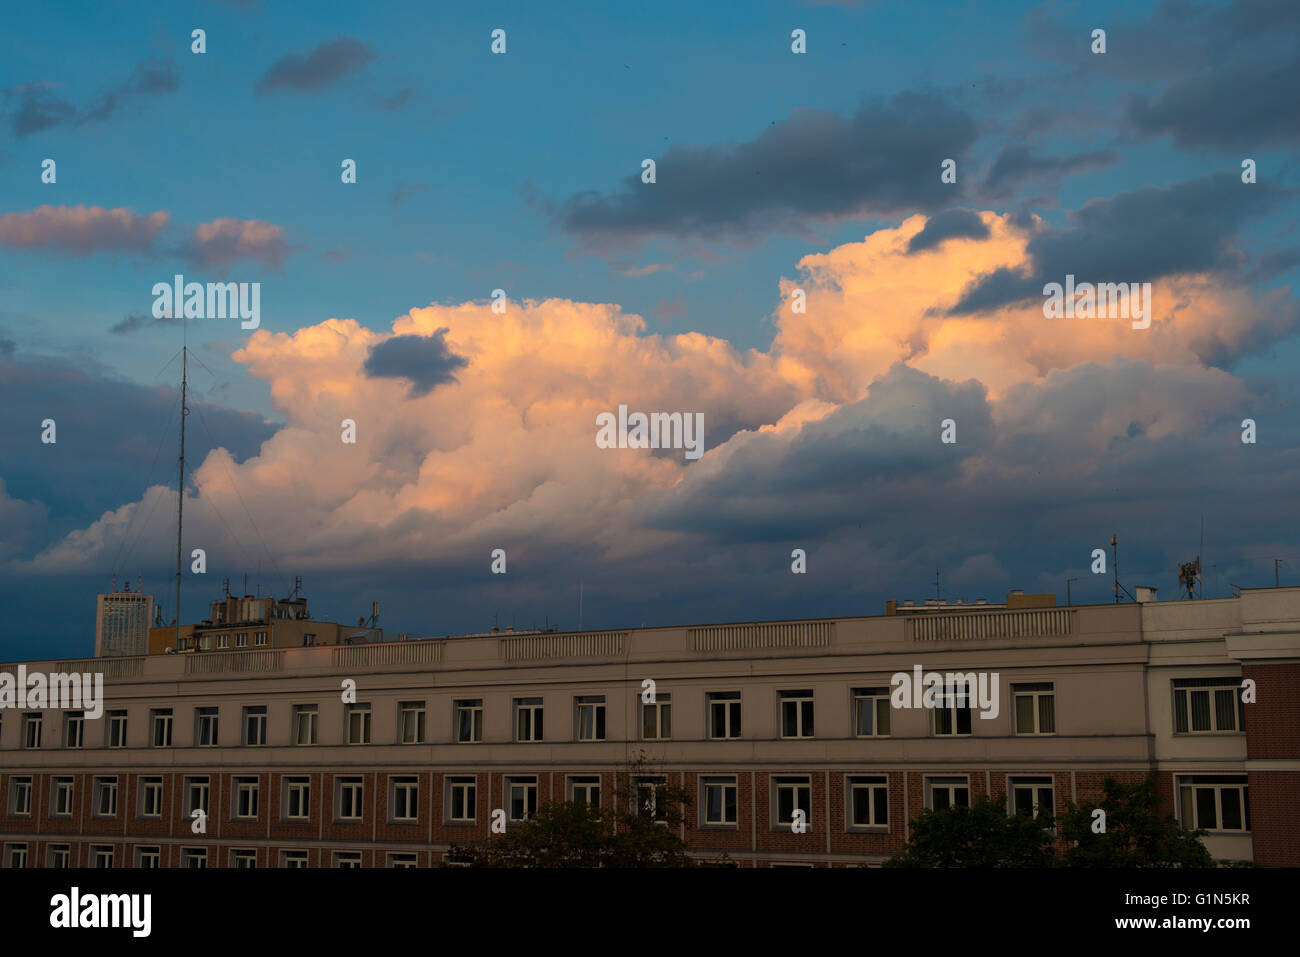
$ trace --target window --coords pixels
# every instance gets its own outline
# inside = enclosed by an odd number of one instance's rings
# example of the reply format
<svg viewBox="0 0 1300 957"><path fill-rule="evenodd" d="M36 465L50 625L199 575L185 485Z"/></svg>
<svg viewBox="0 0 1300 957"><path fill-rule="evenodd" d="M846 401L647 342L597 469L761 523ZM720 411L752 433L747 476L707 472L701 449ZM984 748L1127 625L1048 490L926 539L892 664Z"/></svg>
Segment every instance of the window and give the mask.
<svg viewBox="0 0 1300 957"><path fill-rule="evenodd" d="M709 715L709 737L716 739L740 738L741 734L741 692L715 692L707 695Z"/></svg>
<svg viewBox="0 0 1300 957"><path fill-rule="evenodd" d="M210 786L208 777L190 777L185 779L186 797L185 812L187 817L193 817L194 810L200 810L206 815L210 810Z"/></svg>
<svg viewBox="0 0 1300 957"><path fill-rule="evenodd" d="M937 777L927 778L925 782L926 798L926 807L932 810L942 810L955 806L970 807L969 781L966 776L959 777Z"/></svg>
<svg viewBox="0 0 1300 957"><path fill-rule="evenodd" d="M237 648L244 648L248 646L248 633L238 633L235 637L236 639L235 644Z"/></svg>
<svg viewBox="0 0 1300 957"><path fill-rule="evenodd" d="M1054 685L1050 683L1014 684L1012 688L1015 710L1016 733L1023 735L1049 735L1055 733L1054 707Z"/></svg>
<svg viewBox="0 0 1300 957"><path fill-rule="evenodd" d="M641 703L642 713L642 737L646 740L671 740L671 695L667 693L657 693L655 703Z"/></svg>
<svg viewBox="0 0 1300 957"><path fill-rule="evenodd" d="M538 804L538 786L536 777L513 777L506 779L506 795L508 811L508 822L515 823L525 821L532 814L536 812Z"/></svg>
<svg viewBox="0 0 1300 957"><path fill-rule="evenodd" d="M251 849L232 849L230 856L230 866L233 868L256 868L256 851Z"/></svg>
<svg viewBox="0 0 1300 957"><path fill-rule="evenodd" d="M418 779L414 777L396 777L391 779L391 798L390 805L392 809L391 820L397 822L415 822L418 818Z"/></svg>
<svg viewBox="0 0 1300 957"><path fill-rule="evenodd" d="M265 631L257 631L255 638L255 644L258 646L266 646L268 642L268 633ZM315 635L309 635L306 637L314 639Z"/></svg>
<svg viewBox="0 0 1300 957"><path fill-rule="evenodd" d="M219 650L224 650L229 648L229 634L223 633L216 636L216 645Z"/></svg>
<svg viewBox="0 0 1300 957"><path fill-rule="evenodd" d="M890 723L891 713L889 688L853 688L853 706L854 734L858 737L882 737L890 735Z"/></svg>
<svg viewBox="0 0 1300 957"><path fill-rule="evenodd" d="M288 820L308 820L310 812L310 779L306 777L290 777L284 779L284 817Z"/></svg>
<svg viewBox="0 0 1300 957"><path fill-rule="evenodd" d="M252 820L258 818L258 805L259 779L255 777L237 777L234 781L234 820Z"/></svg>
<svg viewBox="0 0 1300 957"><path fill-rule="evenodd" d="M847 803L849 830L887 827L889 823L888 812L888 779L882 775L870 777L850 777L847 781L848 788Z"/></svg>
<svg viewBox="0 0 1300 957"><path fill-rule="evenodd" d="M25 842L20 844L11 844L7 846L7 859L6 863L8 868L26 868L28 861L28 846Z"/></svg>
<svg viewBox="0 0 1300 957"><path fill-rule="evenodd" d="M814 696L811 690L780 692L781 722L781 737L786 738L809 738L814 736Z"/></svg>
<svg viewBox="0 0 1300 957"><path fill-rule="evenodd" d="M1039 817L1054 817L1054 791L1053 778L1049 776L1041 777L1014 777L1009 779L1010 808L1008 813Z"/></svg>
<svg viewBox="0 0 1300 957"><path fill-rule="evenodd" d="M160 867L160 848L157 846L138 846L135 852L135 865L138 868L149 869L155 869Z"/></svg>
<svg viewBox="0 0 1300 957"><path fill-rule="evenodd" d="M737 810L738 787L735 777L703 777L701 783L702 790L703 824L707 827L735 827L738 821Z"/></svg>
<svg viewBox="0 0 1300 957"><path fill-rule="evenodd" d="M537 742L542 740L543 730L543 709L542 698L521 698L514 701L516 716L516 740L520 742Z"/></svg>
<svg viewBox="0 0 1300 957"><path fill-rule="evenodd" d="M53 781L51 800L51 814L55 817L71 817L74 812L74 797L75 779L71 777L55 777Z"/></svg>
<svg viewBox="0 0 1300 957"><path fill-rule="evenodd" d="M64 747L71 749L79 749L84 747L84 711L70 711L65 715L64 726Z"/></svg>
<svg viewBox="0 0 1300 957"><path fill-rule="evenodd" d="M636 802L636 811L639 815L649 818L657 823L667 823L667 801L661 800L660 791L666 786L666 779L662 777L637 777L633 783L633 792Z"/></svg>
<svg viewBox="0 0 1300 957"><path fill-rule="evenodd" d="M1175 733L1223 733L1244 731L1244 705L1240 699L1240 679L1221 677L1223 678L1173 679Z"/></svg>
<svg viewBox="0 0 1300 957"><path fill-rule="evenodd" d="M205 651L210 650L212 640L210 635L201 635L198 640L198 645L199 649Z"/></svg>
<svg viewBox="0 0 1300 957"><path fill-rule="evenodd" d="M454 712L457 742L462 743L478 742L482 741L483 729L483 704L482 699L465 699L454 701ZM539 732L540 730L540 708L539 710Z"/></svg>
<svg viewBox="0 0 1300 957"><path fill-rule="evenodd" d="M153 747L170 747L172 743L172 709L151 709L151 718Z"/></svg>
<svg viewBox="0 0 1300 957"><path fill-rule="evenodd" d="M316 635L312 633L304 633L303 638L303 647L314 647Z"/></svg>
<svg viewBox="0 0 1300 957"><path fill-rule="evenodd" d="M196 745L200 747L215 747L218 743L218 709L214 707L204 707L196 709Z"/></svg>
<svg viewBox="0 0 1300 957"><path fill-rule="evenodd" d="M388 867L394 869L413 869L417 868L417 855L409 853L389 853L387 856Z"/></svg>
<svg viewBox="0 0 1300 957"><path fill-rule="evenodd" d="M570 802L582 803L592 807L600 807L600 778L596 776L575 776L568 778L568 798Z"/></svg>
<svg viewBox="0 0 1300 957"><path fill-rule="evenodd" d="M264 746L266 742L267 720L267 708L263 706L250 706L243 709L244 738L243 743L247 746Z"/></svg>
<svg viewBox="0 0 1300 957"><path fill-rule="evenodd" d="M49 845L47 848L47 866L50 868L69 868L71 863L71 852L70 845L62 844L60 845Z"/></svg>
<svg viewBox="0 0 1300 957"><path fill-rule="evenodd" d="M316 745L317 706L313 705L296 705L293 710L294 730L293 744L298 745Z"/></svg>
<svg viewBox="0 0 1300 957"><path fill-rule="evenodd" d="M776 813L776 828L794 828L796 811L802 812L801 822L806 827L811 825L811 786L809 777L774 777L773 782L775 794L774 806Z"/></svg>
<svg viewBox="0 0 1300 957"><path fill-rule="evenodd" d="M178 639L177 646L177 651L184 651L187 649L188 639L183 637Z"/></svg>
<svg viewBox="0 0 1300 957"><path fill-rule="evenodd" d="M113 867L114 855L114 848L110 845L91 845L90 849L91 857L91 866L97 868L109 868Z"/></svg>
<svg viewBox="0 0 1300 957"><path fill-rule="evenodd" d="M936 706L933 712L933 733L937 736L962 736L971 734L971 720L972 716L970 686L957 684L945 686L936 696Z"/></svg>
<svg viewBox="0 0 1300 957"><path fill-rule="evenodd" d="M24 736L24 749L39 749L41 745L42 713L26 713L23 720Z"/></svg>
<svg viewBox="0 0 1300 957"><path fill-rule="evenodd" d="M336 868L355 869L360 869L362 865L360 852L350 852L336 851L333 855L333 865Z"/></svg>
<svg viewBox="0 0 1300 957"><path fill-rule="evenodd" d="M413 702L399 702L399 724L402 743L423 743L425 739L425 703L421 701Z"/></svg>
<svg viewBox="0 0 1300 957"><path fill-rule="evenodd" d="M116 777L106 777L102 778L95 778L93 784L94 792L94 817L115 817L117 813L118 782Z"/></svg>
<svg viewBox="0 0 1300 957"><path fill-rule="evenodd" d="M1181 824L1190 829L1205 829L1209 831L1226 831L1245 832L1250 830L1247 776L1213 775L1193 775L1177 777Z"/></svg>
<svg viewBox="0 0 1300 957"><path fill-rule="evenodd" d="M336 805L336 819L342 821L358 821L362 819L364 782L362 778L356 777L337 778Z"/></svg>
<svg viewBox="0 0 1300 957"><path fill-rule="evenodd" d="M139 816L145 818L160 818L162 813L163 781L161 777L140 778L139 789Z"/></svg>
<svg viewBox="0 0 1300 957"><path fill-rule="evenodd" d="M448 803L448 820L452 823L473 823L476 819L476 778L459 778L449 777L447 781Z"/></svg>
<svg viewBox="0 0 1300 957"><path fill-rule="evenodd" d="M371 710L369 702L346 705L347 733L347 743L351 745L362 745L370 743L371 735Z"/></svg>
<svg viewBox="0 0 1300 957"><path fill-rule="evenodd" d="M108 712L108 748L126 748L127 714L126 710L116 710Z"/></svg>
<svg viewBox="0 0 1300 957"><path fill-rule="evenodd" d="M605 737L605 722L606 709L604 695L598 696L584 696L576 698L578 741L603 741Z"/></svg>
<svg viewBox="0 0 1300 957"><path fill-rule="evenodd" d="M32 801L32 777L10 777L9 812L11 816L30 816Z"/></svg>
<svg viewBox="0 0 1300 957"><path fill-rule="evenodd" d="M208 863L207 848L183 848L181 854L181 866L187 868L206 868Z"/></svg>
<svg viewBox="0 0 1300 957"><path fill-rule="evenodd" d="M308 868L308 853L305 851L287 850L281 852L281 866L285 868Z"/></svg>

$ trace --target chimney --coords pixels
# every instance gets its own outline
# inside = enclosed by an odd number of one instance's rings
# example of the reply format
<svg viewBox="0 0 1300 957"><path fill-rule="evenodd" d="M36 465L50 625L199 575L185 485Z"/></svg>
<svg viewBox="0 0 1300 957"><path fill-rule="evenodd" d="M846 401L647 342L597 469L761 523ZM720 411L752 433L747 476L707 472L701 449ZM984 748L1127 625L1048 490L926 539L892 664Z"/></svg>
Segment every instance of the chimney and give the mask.
<svg viewBox="0 0 1300 957"><path fill-rule="evenodd" d="M1158 600L1157 597L1158 588L1149 586L1136 586L1136 601L1139 603L1154 602Z"/></svg>

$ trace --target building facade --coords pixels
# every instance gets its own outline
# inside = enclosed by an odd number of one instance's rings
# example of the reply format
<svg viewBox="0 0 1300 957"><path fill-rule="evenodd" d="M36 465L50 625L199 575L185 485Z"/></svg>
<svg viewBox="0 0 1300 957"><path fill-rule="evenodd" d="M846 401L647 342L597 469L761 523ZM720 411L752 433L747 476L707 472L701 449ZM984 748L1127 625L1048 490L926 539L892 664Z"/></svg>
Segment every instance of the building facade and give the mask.
<svg viewBox="0 0 1300 957"><path fill-rule="evenodd" d="M150 632L154 611L153 597L138 591L132 593L127 583L124 590L97 595L96 608L95 657L139 656L148 653Z"/></svg>
<svg viewBox="0 0 1300 957"><path fill-rule="evenodd" d="M616 776L643 756L644 786L665 778L696 795L680 834L698 856L726 856L743 866L875 865L901 850L920 810L1006 794L1010 811L1032 813L1101 798L1105 776L1135 783L1153 773L1167 809L1189 826L1207 827L1206 845L1217 859L1300 866L1300 588L1244 590L1239 598L1070 607L943 609L922 614L573 633L475 636L350 646L284 648L69 662L28 662L26 671L103 671L106 696L100 718L60 711L0 710L0 836L4 866L442 866L451 845L487 839L496 809L515 822L548 800L612 801ZM922 674L983 676L985 696L965 701L941 692L933 707L893 708L891 681Z"/></svg>

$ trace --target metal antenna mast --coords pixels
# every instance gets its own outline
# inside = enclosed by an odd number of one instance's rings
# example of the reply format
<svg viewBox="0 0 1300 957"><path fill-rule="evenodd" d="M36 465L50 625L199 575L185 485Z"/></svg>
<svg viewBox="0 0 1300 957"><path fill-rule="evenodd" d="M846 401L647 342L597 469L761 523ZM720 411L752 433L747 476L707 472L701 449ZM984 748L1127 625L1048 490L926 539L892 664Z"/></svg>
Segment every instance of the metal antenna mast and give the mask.
<svg viewBox="0 0 1300 957"><path fill-rule="evenodd" d="M176 612L174 649L179 653L180 647L182 565L182 533L185 472L185 418L188 413L187 406L187 347L183 346L182 354L183 362L180 431L180 442L178 498L177 549L176 578Z"/></svg>

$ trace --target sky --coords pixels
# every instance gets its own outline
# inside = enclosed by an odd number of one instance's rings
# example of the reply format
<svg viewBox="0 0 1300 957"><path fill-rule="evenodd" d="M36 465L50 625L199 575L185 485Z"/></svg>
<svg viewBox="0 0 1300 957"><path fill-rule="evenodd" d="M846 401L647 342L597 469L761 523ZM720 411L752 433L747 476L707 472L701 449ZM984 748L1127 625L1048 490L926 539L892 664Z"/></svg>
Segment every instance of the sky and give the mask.
<svg viewBox="0 0 1300 957"><path fill-rule="evenodd" d="M887 598L941 597L998 600L1011 588L1111 602L1111 535L1119 536L1120 582L1177 597L1177 564L1202 556L1204 598L1300 579L1300 325L1295 104L1300 96L1300 6L1292 1L1029 3L752 2L473 4L124 0L4 6L0 13L0 441L0 658L75 657L93 650L95 593L140 580L173 617L182 346L189 352L182 621L197 621L223 589L284 596L298 575L314 615L351 622L380 600L382 628L428 636L509 627L607 628L882 613ZM703 415L704 451L600 447L598 418L618 410ZM153 288L183 281L259 284L258 325L222 317L171 318ZM1047 315L1046 286L1075 282L1151 284L1149 327L1117 315Z"/></svg>

